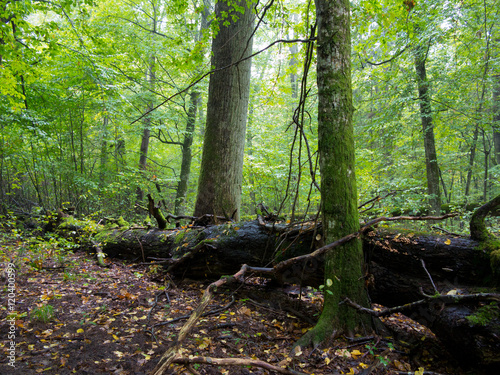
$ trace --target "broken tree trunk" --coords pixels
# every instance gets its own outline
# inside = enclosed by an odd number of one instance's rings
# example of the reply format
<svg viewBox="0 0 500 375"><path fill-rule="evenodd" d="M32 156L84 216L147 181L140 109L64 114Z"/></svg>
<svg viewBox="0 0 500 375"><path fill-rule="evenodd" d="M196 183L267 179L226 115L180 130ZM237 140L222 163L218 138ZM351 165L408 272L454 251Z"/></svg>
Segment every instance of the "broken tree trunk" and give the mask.
<svg viewBox="0 0 500 375"><path fill-rule="evenodd" d="M496 210L500 205L500 195L499 195L493 199L476 210L473 215L470 222L470 228L471 238L480 241L486 241L492 238L492 235L488 231L485 222L485 217L489 214Z"/></svg>
<svg viewBox="0 0 500 375"><path fill-rule="evenodd" d="M256 221L237 223L229 223L207 227L195 227L172 230L163 230L140 228L116 228L102 231L94 240L101 244L104 252L111 256L118 256L130 259L164 258L169 271L175 275L197 278L215 278L236 273L244 263L253 266L255 272L259 273L258 267L264 267L262 274L273 277L279 281L314 286L323 284L323 260L321 256L313 257L307 255L319 244L321 231L311 223L291 228ZM367 268L366 279L372 301L388 306L400 305L422 299L422 292L432 295L436 289L441 293L459 289L470 290L475 287L490 285L495 279L490 264L489 253L476 248L479 242L463 237L419 235L373 231L364 234L364 246ZM468 321L462 318L477 312L481 304L449 306L433 303L411 312L411 317L429 326L460 358L462 337L453 333L460 332L473 338L468 351L470 360L482 365L499 365L500 355L494 355L500 340L495 332L500 325L496 320L491 320L491 330L478 325L467 328ZM467 308L468 313L458 312L457 308Z"/></svg>
<svg viewBox="0 0 500 375"><path fill-rule="evenodd" d="M103 250L108 256L128 259L132 260L146 258L164 258L171 274L194 278L207 278L216 279L222 275L233 274L244 264L252 266L271 266L281 260L304 254L310 253L316 246L315 234L317 229L310 224L293 228L282 234L273 231L272 226L267 227L256 220L247 222L222 224L205 227L191 227L173 230L148 229L141 227L104 229L95 237L94 241L101 244ZM323 282L322 277L322 264L316 264L313 272L307 272L312 279L304 278L304 285L318 285ZM284 282L298 282L297 276L294 271L289 273L293 280L285 277Z"/></svg>
<svg viewBox="0 0 500 375"><path fill-rule="evenodd" d="M372 231L365 236L364 243L365 254L370 273L373 277L374 283L370 284L369 292L372 299L386 306L394 306L418 300L421 296L419 289L421 288L429 294L433 294L433 287L427 274L421 262L423 260L430 275L441 290L448 290L462 286L482 286L491 285L494 280L488 253L478 249L479 242L468 238L449 236L405 234L385 231Z"/></svg>
<svg viewBox="0 0 500 375"><path fill-rule="evenodd" d="M139 228L118 228L101 231L94 240L101 244L103 252L109 256L130 259L164 258L170 273L193 278L218 278L222 275L234 274L243 263L255 267L271 267L282 260L311 253L321 241L321 229L309 223L287 227L255 221L210 226L167 230ZM418 235L373 231L365 235L363 240L367 268L366 272L367 284L371 285L370 292L372 300L391 306L413 301L419 298L419 288L423 287L424 291L431 293L432 289L429 279L420 262L424 261L429 272L441 288L454 285L483 286L491 284L494 279L488 252L477 249L479 242L461 237L429 235ZM317 287L323 283L323 261L321 257L304 257L275 274L277 281Z"/></svg>

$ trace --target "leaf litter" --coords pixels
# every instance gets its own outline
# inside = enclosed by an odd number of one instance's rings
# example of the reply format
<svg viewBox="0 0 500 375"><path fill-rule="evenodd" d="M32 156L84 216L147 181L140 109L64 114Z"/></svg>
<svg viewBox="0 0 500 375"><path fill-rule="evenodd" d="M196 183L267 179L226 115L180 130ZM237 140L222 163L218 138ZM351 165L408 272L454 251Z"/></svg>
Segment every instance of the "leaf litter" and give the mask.
<svg viewBox="0 0 500 375"><path fill-rule="evenodd" d="M41 269L32 268L25 262L17 262L15 326L16 368L9 367L7 359L9 325L6 319L11 312L7 311L4 292L0 324L1 374L148 374L175 338L192 311L196 308L208 281L172 280L164 276L156 266L141 266L107 259L108 268L102 268L86 253L81 252L74 254L68 253L64 269L47 264ZM420 373L423 369L443 374L462 374L439 346L434 337L421 327L415 328L417 323L400 314L386 318L387 323L413 334L413 342L395 342L391 337L377 336L338 339L319 349L292 348L294 342L312 327L312 323L320 313L322 297L315 289L283 288L270 287L262 278L251 278L243 285L221 288L183 345L182 354L184 358L204 357L254 359L306 374L383 374ZM168 374L270 374L268 370L253 366L219 366L193 363L189 369L184 364L173 364ZM2 260L2 270L6 267L9 257Z"/></svg>

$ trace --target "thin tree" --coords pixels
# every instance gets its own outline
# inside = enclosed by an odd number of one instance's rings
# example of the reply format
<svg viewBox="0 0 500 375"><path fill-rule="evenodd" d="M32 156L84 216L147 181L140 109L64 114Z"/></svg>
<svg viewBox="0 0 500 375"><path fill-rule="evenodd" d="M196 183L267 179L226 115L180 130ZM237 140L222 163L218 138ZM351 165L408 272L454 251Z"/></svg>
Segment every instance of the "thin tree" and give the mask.
<svg viewBox="0 0 500 375"><path fill-rule="evenodd" d="M348 0L316 0L316 15L318 31L317 44L318 125L318 133L321 181L322 219L325 242L330 243L344 236L359 230L356 181L355 176L354 141L352 117L353 111L351 77L351 56L350 11ZM325 290L323 311L315 327L299 340L297 344L303 346L311 344L315 346L330 337L343 333L351 334L361 328L366 322L366 318L344 304L339 304L345 296L357 301L366 307L368 303L362 272L363 262L363 254L360 240L356 239L348 243L329 251L325 256Z"/></svg>
<svg viewBox="0 0 500 375"><path fill-rule="evenodd" d="M174 207L174 211L175 215L179 215L183 214L184 204L186 198L191 170L192 154L192 146L196 121L196 115L201 102L201 95L197 88L193 88L189 95L189 101L187 113L187 118L184 139L181 145L182 151L182 156L180 176L176 191L176 195ZM201 13L200 28L195 40L196 43L200 42L209 26L208 18L210 13L210 0L203 0L203 12Z"/></svg>
<svg viewBox="0 0 500 375"><path fill-rule="evenodd" d="M244 59L252 53L252 34L255 16L250 6L252 3L244 0L230 2L224 1L217 2L215 9L216 20L218 21L219 29L212 43L212 67L216 70L210 77L206 124L197 197L194 214L198 216L205 214L223 215L238 220L240 215L242 180L242 173L247 115L249 98L251 59Z"/></svg>
<svg viewBox="0 0 500 375"><path fill-rule="evenodd" d="M143 128L139 153L139 170L145 171L147 167L148 154L151 132L151 114L148 114L144 119L143 124ZM149 62L146 73L146 84L151 92L151 94L154 90L156 82L156 75L155 70L156 58L153 53L149 58ZM152 35L156 32L157 24L157 11L156 4L152 3L153 11L151 22L152 22L151 35ZM137 201L140 202L144 199L144 193L141 187L137 187ZM149 99L146 108L146 113L151 112L154 107L153 99Z"/></svg>
<svg viewBox="0 0 500 375"><path fill-rule="evenodd" d="M415 72L416 70L418 92L419 96L420 113L424 142L425 159L427 182L427 189L429 205L432 213L439 215L441 208L441 200L439 184L439 169L435 144L434 129L434 125L432 115L431 101L429 91L429 83L427 78L426 67L427 53L428 49L420 43L414 50Z"/></svg>

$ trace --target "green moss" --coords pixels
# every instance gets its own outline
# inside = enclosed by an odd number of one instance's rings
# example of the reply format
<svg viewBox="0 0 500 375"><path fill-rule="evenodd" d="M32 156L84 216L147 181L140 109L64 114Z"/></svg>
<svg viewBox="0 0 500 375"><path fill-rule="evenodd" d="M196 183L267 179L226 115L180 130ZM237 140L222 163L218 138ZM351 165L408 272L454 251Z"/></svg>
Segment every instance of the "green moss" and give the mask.
<svg viewBox="0 0 500 375"><path fill-rule="evenodd" d="M103 244L108 243L115 243L119 240L118 239L114 234L115 234L114 230L107 228L104 229L95 234L94 239L95 242Z"/></svg>
<svg viewBox="0 0 500 375"><path fill-rule="evenodd" d="M203 240L203 232L198 232L194 230L186 229L188 230L182 230L178 232L175 236L174 241L174 245L178 245L172 250L172 258L177 259L182 257L186 252L184 248L186 247L191 248L195 247L199 243Z"/></svg>
<svg viewBox="0 0 500 375"><path fill-rule="evenodd" d="M500 249L493 251L490 254L490 263L493 273L497 275L498 276L500 276Z"/></svg>
<svg viewBox="0 0 500 375"><path fill-rule="evenodd" d="M481 242L476 248L476 250L484 252L490 255L490 263L492 270L495 275L500 276L500 239L491 236L486 240Z"/></svg>
<svg viewBox="0 0 500 375"><path fill-rule="evenodd" d="M124 217L120 216L117 221L117 223L119 226L120 227L127 227L130 225L122 218Z"/></svg>
<svg viewBox="0 0 500 375"><path fill-rule="evenodd" d="M175 236L174 240L174 244L177 245L181 243L184 239L186 235L188 232L188 230L180 230Z"/></svg>
<svg viewBox="0 0 500 375"><path fill-rule="evenodd" d="M488 305L482 307L478 309L475 313L468 316L466 318L471 325L476 325L487 326L493 320L497 319L500 315L498 306L496 302L493 302Z"/></svg>

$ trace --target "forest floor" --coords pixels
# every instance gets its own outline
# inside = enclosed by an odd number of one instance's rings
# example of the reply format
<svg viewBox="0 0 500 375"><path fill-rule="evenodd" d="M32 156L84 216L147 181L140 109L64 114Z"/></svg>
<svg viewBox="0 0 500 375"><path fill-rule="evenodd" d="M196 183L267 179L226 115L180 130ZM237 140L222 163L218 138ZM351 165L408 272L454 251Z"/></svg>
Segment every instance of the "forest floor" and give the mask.
<svg viewBox="0 0 500 375"><path fill-rule="evenodd" d="M99 267L91 255L81 252L57 253L36 259L23 249L23 242L0 243L3 290L0 319L0 374L146 374L151 371L197 305L208 282L166 279L159 266L145 266L107 259L108 268ZM391 316L385 321L394 331L406 333L406 340L396 341L391 337L375 335L353 339L340 338L321 349L291 352L292 344L308 330L321 310L321 293L308 289L299 294L298 288L277 289L265 285L258 279L250 279L246 284L220 289L206 311L212 313L201 318L184 343L182 353L184 357L196 356L257 359L306 374L393 374L412 373L467 374L456 367L430 332L402 315ZM193 364L190 372L184 365L174 364L169 369L168 374L270 374L268 370L253 366L217 366ZM15 309L11 312L8 297L6 269L11 261L15 264ZM15 368L8 364L11 338L15 345ZM9 316L15 315L15 336L9 336L11 329Z"/></svg>

